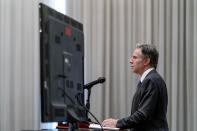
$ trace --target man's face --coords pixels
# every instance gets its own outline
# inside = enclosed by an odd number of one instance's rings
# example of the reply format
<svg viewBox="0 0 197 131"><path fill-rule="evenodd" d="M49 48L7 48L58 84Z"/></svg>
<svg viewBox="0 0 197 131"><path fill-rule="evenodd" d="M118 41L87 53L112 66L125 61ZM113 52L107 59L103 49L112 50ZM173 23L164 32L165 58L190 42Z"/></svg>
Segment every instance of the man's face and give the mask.
<svg viewBox="0 0 197 131"><path fill-rule="evenodd" d="M130 61L132 72L136 73L140 75L142 75L144 71L145 65L144 66L144 61L141 56L141 50L142 49L138 48L134 50L136 51L133 52L133 55L130 60Z"/></svg>

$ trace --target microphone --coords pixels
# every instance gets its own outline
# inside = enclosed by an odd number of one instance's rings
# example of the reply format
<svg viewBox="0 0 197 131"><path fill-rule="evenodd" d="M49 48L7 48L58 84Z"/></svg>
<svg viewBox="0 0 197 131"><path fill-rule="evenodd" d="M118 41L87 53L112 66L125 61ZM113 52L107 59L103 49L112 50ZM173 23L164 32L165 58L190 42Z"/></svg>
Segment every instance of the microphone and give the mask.
<svg viewBox="0 0 197 131"><path fill-rule="evenodd" d="M84 89L89 89L93 86L99 83L101 83L105 82L105 77L99 77L98 79L89 83L85 85L84 84Z"/></svg>

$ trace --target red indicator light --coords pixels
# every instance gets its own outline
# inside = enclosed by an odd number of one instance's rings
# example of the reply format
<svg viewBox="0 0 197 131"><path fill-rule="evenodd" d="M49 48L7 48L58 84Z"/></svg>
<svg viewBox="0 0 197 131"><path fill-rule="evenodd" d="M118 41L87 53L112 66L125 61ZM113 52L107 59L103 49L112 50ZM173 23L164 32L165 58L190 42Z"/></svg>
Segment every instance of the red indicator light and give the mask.
<svg viewBox="0 0 197 131"><path fill-rule="evenodd" d="M67 27L65 29L65 33L67 36L71 36L71 29Z"/></svg>

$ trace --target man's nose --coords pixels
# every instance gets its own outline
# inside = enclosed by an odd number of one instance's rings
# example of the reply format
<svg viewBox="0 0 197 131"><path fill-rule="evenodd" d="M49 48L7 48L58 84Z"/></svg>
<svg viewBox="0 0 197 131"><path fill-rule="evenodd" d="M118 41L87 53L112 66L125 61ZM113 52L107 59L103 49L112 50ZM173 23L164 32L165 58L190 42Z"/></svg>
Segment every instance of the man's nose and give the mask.
<svg viewBox="0 0 197 131"><path fill-rule="evenodd" d="M133 63L133 59L131 57L130 59L130 63L132 64Z"/></svg>

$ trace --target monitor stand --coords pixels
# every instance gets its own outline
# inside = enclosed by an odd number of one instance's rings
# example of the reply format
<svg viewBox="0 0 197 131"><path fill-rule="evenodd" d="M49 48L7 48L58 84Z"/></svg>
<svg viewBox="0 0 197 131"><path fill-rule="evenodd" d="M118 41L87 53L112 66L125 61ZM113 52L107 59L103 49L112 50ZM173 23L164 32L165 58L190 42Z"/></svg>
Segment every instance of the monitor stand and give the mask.
<svg viewBox="0 0 197 131"><path fill-rule="evenodd" d="M69 127L68 131L77 131L79 129L78 124L79 123L75 122L73 123L69 123Z"/></svg>

